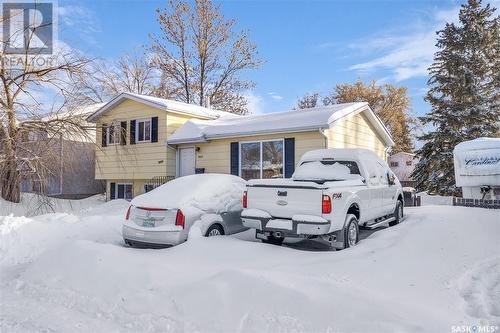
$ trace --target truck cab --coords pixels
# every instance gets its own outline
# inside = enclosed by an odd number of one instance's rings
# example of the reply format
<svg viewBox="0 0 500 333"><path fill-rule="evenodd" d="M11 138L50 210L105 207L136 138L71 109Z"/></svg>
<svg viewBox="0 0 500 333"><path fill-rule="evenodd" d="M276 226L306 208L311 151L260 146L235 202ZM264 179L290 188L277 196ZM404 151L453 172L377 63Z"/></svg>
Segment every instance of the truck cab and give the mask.
<svg viewBox="0 0 500 333"><path fill-rule="evenodd" d="M243 224L247 227L256 229L256 237L267 243L280 245L285 238L321 238L330 242L335 248L342 249L356 244L359 239L359 226L373 228L385 223L396 224L403 219L403 198L401 185L386 163L371 151L363 149L322 149L308 152L301 158L291 179L269 179L249 180L243 200L244 209L242 213Z"/></svg>

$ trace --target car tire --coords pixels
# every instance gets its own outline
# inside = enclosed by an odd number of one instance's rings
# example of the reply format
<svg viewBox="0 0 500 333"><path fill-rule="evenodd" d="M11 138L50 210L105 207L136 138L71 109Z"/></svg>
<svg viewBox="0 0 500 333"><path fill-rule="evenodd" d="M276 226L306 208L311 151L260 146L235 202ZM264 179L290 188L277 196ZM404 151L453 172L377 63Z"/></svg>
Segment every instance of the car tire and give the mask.
<svg viewBox="0 0 500 333"><path fill-rule="evenodd" d="M340 250L348 248L356 245L359 241L359 228L358 221L355 215L350 214L346 216L346 220L343 231L344 239L340 247L335 247L336 250Z"/></svg>
<svg viewBox="0 0 500 333"><path fill-rule="evenodd" d="M224 235L224 231L222 227L218 224L214 224L210 226L206 232L205 237L209 237L218 236Z"/></svg>
<svg viewBox="0 0 500 333"><path fill-rule="evenodd" d="M279 238L274 236L275 235L270 235L267 240L262 240L262 243L270 244L274 245L281 246L284 240L284 238L280 237Z"/></svg>
<svg viewBox="0 0 500 333"><path fill-rule="evenodd" d="M401 221L403 217L403 205L401 201L399 200L398 199L394 213L395 220L391 222L389 222L389 226L393 226L399 224Z"/></svg>

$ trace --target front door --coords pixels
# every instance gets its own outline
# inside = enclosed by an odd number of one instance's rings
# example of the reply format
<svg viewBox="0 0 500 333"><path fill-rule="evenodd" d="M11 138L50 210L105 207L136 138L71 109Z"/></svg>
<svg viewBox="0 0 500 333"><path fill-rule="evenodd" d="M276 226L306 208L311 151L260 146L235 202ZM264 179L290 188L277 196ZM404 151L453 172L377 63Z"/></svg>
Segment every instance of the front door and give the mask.
<svg viewBox="0 0 500 333"><path fill-rule="evenodd" d="M181 148L178 150L179 156L179 177L195 174L195 149L193 148Z"/></svg>

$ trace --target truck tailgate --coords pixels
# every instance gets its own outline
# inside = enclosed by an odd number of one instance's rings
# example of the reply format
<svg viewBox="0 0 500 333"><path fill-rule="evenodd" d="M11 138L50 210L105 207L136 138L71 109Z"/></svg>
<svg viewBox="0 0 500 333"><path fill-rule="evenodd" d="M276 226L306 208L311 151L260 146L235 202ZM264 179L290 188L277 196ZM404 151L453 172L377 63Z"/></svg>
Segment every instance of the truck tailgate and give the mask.
<svg viewBox="0 0 500 333"><path fill-rule="evenodd" d="M321 216L322 210L322 190L314 188L288 187L282 187L266 185L254 185L247 188L247 196L248 208L254 208L268 212L272 217L289 219L298 214Z"/></svg>

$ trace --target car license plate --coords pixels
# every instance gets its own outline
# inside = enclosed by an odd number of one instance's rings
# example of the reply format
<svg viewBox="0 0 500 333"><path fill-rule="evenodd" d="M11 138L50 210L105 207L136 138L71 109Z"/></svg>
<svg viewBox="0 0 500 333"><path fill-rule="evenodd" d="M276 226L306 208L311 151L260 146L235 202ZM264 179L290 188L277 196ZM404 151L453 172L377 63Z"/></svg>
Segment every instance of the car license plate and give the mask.
<svg viewBox="0 0 500 333"><path fill-rule="evenodd" d="M145 227L152 228L150 227L155 227L155 222L153 221L143 221L142 226Z"/></svg>

